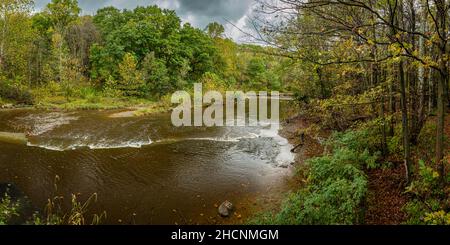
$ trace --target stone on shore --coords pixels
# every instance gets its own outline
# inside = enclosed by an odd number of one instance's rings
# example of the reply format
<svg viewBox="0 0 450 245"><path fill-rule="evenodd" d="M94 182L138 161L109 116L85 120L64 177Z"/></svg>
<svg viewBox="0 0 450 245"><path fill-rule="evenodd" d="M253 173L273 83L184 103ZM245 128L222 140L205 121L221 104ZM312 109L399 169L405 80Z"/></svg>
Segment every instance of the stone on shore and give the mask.
<svg viewBox="0 0 450 245"><path fill-rule="evenodd" d="M219 214L223 217L229 217L234 208L233 204L229 201L227 200L220 205L218 209Z"/></svg>

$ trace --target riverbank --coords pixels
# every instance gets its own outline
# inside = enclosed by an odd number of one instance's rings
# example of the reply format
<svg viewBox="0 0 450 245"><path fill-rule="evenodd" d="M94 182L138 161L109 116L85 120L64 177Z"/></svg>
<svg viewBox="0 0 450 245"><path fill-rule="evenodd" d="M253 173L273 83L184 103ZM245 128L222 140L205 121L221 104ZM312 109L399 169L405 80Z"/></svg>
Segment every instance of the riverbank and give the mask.
<svg viewBox="0 0 450 245"><path fill-rule="evenodd" d="M299 147L294 151L295 155L294 161L289 168L290 174L282 181L282 185L277 188L273 188L265 193L259 193L259 195L254 197L250 203L253 203L253 207L247 212L248 215L244 221L241 221L237 224L270 224L270 222L260 220L265 219L265 215L279 213L289 194L296 192L307 184L307 171L305 163L309 159L323 155L324 149L323 141L330 136L331 132L327 130L317 130L316 126L316 122L305 116L297 113L290 113L291 116L285 119L281 124L281 128L279 132L280 136L286 138L292 147ZM294 108L295 112L299 108ZM302 133L304 136L302 140Z"/></svg>
<svg viewBox="0 0 450 245"><path fill-rule="evenodd" d="M429 117L419 136L417 144L413 146L413 166L415 175L413 181L408 184L405 180L405 170L403 162L398 160L402 151L396 140L398 131L388 141L390 154L383 158L380 152L380 137L377 133L378 126L376 120L363 121L343 132L335 132L328 139L324 150L325 154L318 151L310 155L303 154L297 155L296 162L295 174L291 181L292 185L284 194L285 198L278 203L274 208L267 209L250 219L250 224L368 224L372 225L423 224L448 224L446 209L448 202L448 190L441 191L436 187L440 185L438 172L425 164L431 163L433 154L429 154L429 146L434 145L435 123L435 117ZM283 135L293 144L298 144L302 132L309 131L314 127L314 121L308 128L300 117L291 119L291 124L282 130ZM303 153L312 147L308 146L308 137L305 137L305 144L298 150ZM437 203L431 209L423 201ZM447 155L450 155L450 145L447 140ZM450 116L446 117L446 125L450 125ZM450 131L446 126L446 135L450 135ZM302 164L308 159L308 165ZM324 142L320 138L317 142ZM313 147L316 151L320 147Z"/></svg>
<svg viewBox="0 0 450 245"><path fill-rule="evenodd" d="M9 101L0 100L0 110L29 109L34 109L50 111L69 111L92 110L125 110L122 112L113 114L112 117L123 117L142 116L155 113L162 113L170 110L170 106L166 100L154 101L144 99L128 98L119 98L99 97L94 101L86 99L72 99L68 101L63 98L53 98L55 99L41 101L31 105L20 104L16 104Z"/></svg>

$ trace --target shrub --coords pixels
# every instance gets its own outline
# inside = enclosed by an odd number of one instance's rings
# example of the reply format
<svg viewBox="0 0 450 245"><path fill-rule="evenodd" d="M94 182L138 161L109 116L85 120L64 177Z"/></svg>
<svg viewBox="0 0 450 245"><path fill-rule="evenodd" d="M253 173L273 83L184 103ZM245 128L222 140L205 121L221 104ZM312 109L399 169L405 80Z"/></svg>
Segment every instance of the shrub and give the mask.
<svg viewBox="0 0 450 245"><path fill-rule="evenodd" d="M122 91L119 90L117 86L117 81L111 76L109 76L106 80L104 85L103 88L103 93L105 96L112 97L119 97L123 96L123 95Z"/></svg>
<svg viewBox="0 0 450 245"><path fill-rule="evenodd" d="M33 104L33 98L29 90L28 90L23 86L20 85L20 83L8 81L9 80L3 80L3 78L1 82L0 80L0 97L1 97L8 100L14 101L18 104L22 104L29 105Z"/></svg>
<svg viewBox="0 0 450 245"><path fill-rule="evenodd" d="M408 215L408 219L407 223L412 224L450 224L450 214L448 214L450 199L450 189L444 187L448 185L448 177L444 185L441 184L439 173L431 167L426 165L424 161L420 160L419 163L419 170L417 178L407 187L406 192L413 196L412 200L405 206L405 210Z"/></svg>
<svg viewBox="0 0 450 245"><path fill-rule="evenodd" d="M124 56L122 61L119 65L120 80L117 81L116 88L122 91L124 95L128 96L143 97L143 89L145 84L142 72L138 70L137 65L137 60L135 56L130 53L126 53Z"/></svg>
<svg viewBox="0 0 450 245"><path fill-rule="evenodd" d="M379 150L379 142L377 137L373 136L375 133L366 128L356 130L351 130L344 132L335 132L329 139L326 144L329 148L335 149L346 148L350 150L354 153L356 157L363 161L363 162L367 168L376 168L378 159L381 154Z"/></svg>
<svg viewBox="0 0 450 245"><path fill-rule="evenodd" d="M89 103L97 103L100 101L100 97L97 93L97 92L94 88L90 87L83 87L79 89L80 96L82 99L86 99Z"/></svg>
<svg viewBox="0 0 450 245"><path fill-rule="evenodd" d="M388 140L387 144L389 153L394 155L401 156L402 156L403 152L403 139L401 135L396 133L394 136L389 139Z"/></svg>
<svg viewBox="0 0 450 245"><path fill-rule="evenodd" d="M220 91L226 91L227 85L228 84L217 75L213 73L209 72L207 72L201 77L200 82L201 82L203 86L203 90L206 92L207 91L215 90Z"/></svg>
<svg viewBox="0 0 450 245"><path fill-rule="evenodd" d="M350 132L339 134L335 134L329 142L332 146L333 150L331 154L313 158L307 161L308 172L307 185L296 192L290 194L283 203L280 212L276 214L262 214L256 217L251 223L262 224L325 224L352 224L359 223L363 215L361 207L364 202L367 191L367 179L362 167L371 163L375 162L376 157L370 155L368 150L356 146L352 140L359 132L348 131Z"/></svg>
<svg viewBox="0 0 450 245"><path fill-rule="evenodd" d="M348 149L339 149L333 155L314 158L308 161L310 169L307 188L291 195L283 205L282 210L275 218L276 223L287 224L352 224L357 223L360 217L360 207L365 198L367 187L367 182L365 174L359 166L365 161L354 152Z"/></svg>
<svg viewBox="0 0 450 245"><path fill-rule="evenodd" d="M361 183L354 183L348 180L343 179L339 179L329 185L324 186L323 188L312 192L304 190L291 195L283 205L282 210L275 218L275 223L282 224L307 224L311 225L324 224L351 224L358 223L360 216L360 211L359 207L362 201L357 195L366 193L365 192L359 193L359 189L365 189L365 180Z"/></svg>
<svg viewBox="0 0 450 245"><path fill-rule="evenodd" d="M427 224L438 225L450 225L450 213L448 213L442 210L439 211L430 213L426 213L424 220Z"/></svg>
<svg viewBox="0 0 450 245"><path fill-rule="evenodd" d="M419 149L422 156L426 161L431 161L434 159L435 155L435 148L429 146L435 146L436 144L436 124L434 121L430 120L425 123L418 136L417 141L418 149Z"/></svg>
<svg viewBox="0 0 450 245"><path fill-rule="evenodd" d="M0 225L4 225L8 224L8 223L12 217L17 216L19 215L17 211L19 207L18 203L12 201L10 197L5 193L3 197L0 200Z"/></svg>

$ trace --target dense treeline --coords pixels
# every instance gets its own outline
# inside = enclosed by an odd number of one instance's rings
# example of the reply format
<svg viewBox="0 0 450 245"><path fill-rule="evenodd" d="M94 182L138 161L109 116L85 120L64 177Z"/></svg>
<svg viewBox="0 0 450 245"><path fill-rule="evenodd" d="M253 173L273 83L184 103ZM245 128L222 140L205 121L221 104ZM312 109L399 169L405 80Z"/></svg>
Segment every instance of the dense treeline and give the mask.
<svg viewBox="0 0 450 245"><path fill-rule="evenodd" d="M417 194L423 208L429 213L441 210L448 213L448 161L444 156L449 153L444 134L446 110L450 105L449 88L449 56L450 2L445 0L384 0L380 1L370 0L341 1L337 0L311 0L305 1L291 0L271 1L259 0L258 5L258 14L253 18L252 23L257 33L254 37L277 48L273 55L288 57L295 61L297 76L305 79L297 79L300 98L316 105L312 111L321 118L322 125L334 129L343 130L362 120L372 119L377 132L372 135L382 159L389 159L395 153L401 152L405 170L405 182L410 184L409 191ZM426 156L418 152L420 137L424 132L428 133L427 145L420 145L427 150ZM433 177L427 176L432 183L422 184L424 171L428 176L432 171ZM435 131L431 134L429 125L425 126L431 119ZM364 140L357 141L369 148L373 146ZM428 165L420 165L417 159L423 159ZM432 206L428 199L432 194L435 198ZM344 221L333 219L331 223ZM424 197L425 189L429 193Z"/></svg>
<svg viewBox="0 0 450 245"><path fill-rule="evenodd" d="M249 45L239 45L224 36L224 27L217 23L212 23L203 30L193 27L188 23L183 24L174 11L160 8L156 6L138 7L133 10L120 10L113 7L100 8L94 16L80 16L80 9L76 0L54 0L39 12L33 12L33 2L29 0L2 0L0 4L0 75L1 79L0 94L2 99L20 103L33 103L42 105L65 104L82 99L95 104L101 102L101 98L140 98L156 100L178 89L188 88L195 82L208 80L212 87L219 88L237 87L245 89L281 89L279 73L281 59L260 54L257 50L265 48Z"/></svg>

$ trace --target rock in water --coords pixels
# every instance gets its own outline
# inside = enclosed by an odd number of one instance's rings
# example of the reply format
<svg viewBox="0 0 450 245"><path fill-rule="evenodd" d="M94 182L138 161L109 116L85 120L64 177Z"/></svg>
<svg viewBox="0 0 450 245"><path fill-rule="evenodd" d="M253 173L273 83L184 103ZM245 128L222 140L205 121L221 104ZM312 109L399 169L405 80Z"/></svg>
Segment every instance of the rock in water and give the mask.
<svg viewBox="0 0 450 245"><path fill-rule="evenodd" d="M219 214L223 217L227 217L229 216L231 212L234 208L233 204L229 201L227 200L220 205L218 209Z"/></svg>

